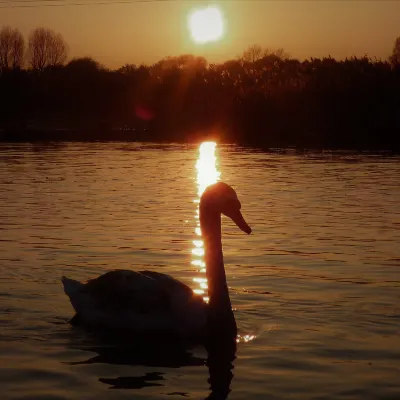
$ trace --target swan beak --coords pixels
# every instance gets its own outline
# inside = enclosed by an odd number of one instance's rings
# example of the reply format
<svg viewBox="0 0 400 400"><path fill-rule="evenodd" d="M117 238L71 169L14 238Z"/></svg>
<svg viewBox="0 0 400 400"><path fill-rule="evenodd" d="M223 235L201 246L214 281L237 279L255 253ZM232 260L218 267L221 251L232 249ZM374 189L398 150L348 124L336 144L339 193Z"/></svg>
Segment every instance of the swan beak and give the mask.
<svg viewBox="0 0 400 400"><path fill-rule="evenodd" d="M252 230L248 224L246 222L240 210L236 209L237 210L231 210L227 213L225 215L232 219L235 224L244 232L248 234L249 234L253 231Z"/></svg>

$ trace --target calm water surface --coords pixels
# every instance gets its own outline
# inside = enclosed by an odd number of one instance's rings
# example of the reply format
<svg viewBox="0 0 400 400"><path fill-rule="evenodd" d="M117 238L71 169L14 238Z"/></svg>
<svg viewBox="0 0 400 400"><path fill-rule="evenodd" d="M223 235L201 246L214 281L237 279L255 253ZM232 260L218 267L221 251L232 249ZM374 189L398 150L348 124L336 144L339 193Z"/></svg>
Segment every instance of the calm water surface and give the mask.
<svg viewBox="0 0 400 400"><path fill-rule="evenodd" d="M146 268L170 274L186 282L197 292L206 291L202 260L202 244L198 234L197 201L204 186L220 178L236 188L243 205L242 211L255 233L249 236L242 234L229 219L223 220L225 262L231 295L241 336L236 355L229 399L400 399L400 159L360 155L304 155L263 153L230 146L206 147L202 154L197 146L111 143L74 144L0 145L0 363L1 399L205 399L210 393L206 351L202 346L177 348L137 343L119 345L70 326L67 322L74 314L60 283L61 275L85 281L113 268L138 270Z"/></svg>

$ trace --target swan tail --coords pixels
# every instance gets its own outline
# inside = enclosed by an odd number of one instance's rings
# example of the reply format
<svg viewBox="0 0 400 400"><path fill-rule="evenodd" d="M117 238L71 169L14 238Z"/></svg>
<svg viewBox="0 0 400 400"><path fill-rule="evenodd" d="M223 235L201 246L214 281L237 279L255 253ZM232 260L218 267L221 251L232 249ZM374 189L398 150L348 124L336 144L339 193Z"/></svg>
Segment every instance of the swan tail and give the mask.
<svg viewBox="0 0 400 400"><path fill-rule="evenodd" d="M80 289L85 285L80 282L63 276L61 280L63 285L65 294L71 299L75 296Z"/></svg>

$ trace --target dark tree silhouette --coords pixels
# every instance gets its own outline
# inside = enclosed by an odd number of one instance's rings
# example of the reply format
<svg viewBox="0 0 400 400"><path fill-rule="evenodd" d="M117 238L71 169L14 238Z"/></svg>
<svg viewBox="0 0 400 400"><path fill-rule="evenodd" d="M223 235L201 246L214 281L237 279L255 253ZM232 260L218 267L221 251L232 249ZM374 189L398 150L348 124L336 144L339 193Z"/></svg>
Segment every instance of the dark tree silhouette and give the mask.
<svg viewBox="0 0 400 400"><path fill-rule="evenodd" d="M399 68L394 68L390 63L364 57L338 61L331 57L301 61L291 58L283 50L273 51L256 47L247 59L241 58L207 66L206 59L192 55L168 57L150 66L126 65L114 71L105 68L91 58L72 59L67 65L48 68L49 63L35 64L42 72L38 74L28 70L6 71L0 75L0 129L5 140L85 140L89 139L116 140L188 141L217 138L221 141L268 147L293 146L303 148L389 149L400 151L400 96L400 79Z"/></svg>
<svg viewBox="0 0 400 400"><path fill-rule="evenodd" d="M80 75L85 74L89 75L97 72L102 69L104 69L104 67L100 66L100 64L92 58L90 57L83 57L81 58L75 58L70 61L66 66L67 70L75 74Z"/></svg>
<svg viewBox="0 0 400 400"><path fill-rule="evenodd" d="M151 69L157 74L162 75L164 71L179 70L192 71L192 72L205 70L207 67L207 61L204 57L200 57L189 54L182 55L173 57L167 57L154 64Z"/></svg>
<svg viewBox="0 0 400 400"><path fill-rule="evenodd" d="M290 58L289 54L281 48L274 50L267 48L263 48L259 45L255 44L248 47L242 54L240 58L243 62L253 63L259 60L263 59L286 60Z"/></svg>
<svg viewBox="0 0 400 400"><path fill-rule="evenodd" d="M252 45L247 48L243 53L241 57L242 60L246 62L254 63L255 62L263 57L263 50L261 46L257 45Z"/></svg>
<svg viewBox="0 0 400 400"><path fill-rule="evenodd" d="M56 33L50 29L46 28L36 28L29 36L28 52L27 57L33 69L40 71L48 67L63 65L67 58L68 50L67 45L61 34Z"/></svg>
<svg viewBox="0 0 400 400"><path fill-rule="evenodd" d="M137 68L136 65L132 64L125 64L125 65L118 69L117 72L126 75L132 75L136 72Z"/></svg>
<svg viewBox="0 0 400 400"><path fill-rule="evenodd" d="M389 59L392 65L395 66L399 66L400 64L400 37L398 37L395 42L392 54Z"/></svg>
<svg viewBox="0 0 400 400"><path fill-rule="evenodd" d="M13 29L8 26L4 26L0 31L0 71L20 68L23 66L24 56L24 48L25 46L24 39L21 33L18 29Z"/></svg>

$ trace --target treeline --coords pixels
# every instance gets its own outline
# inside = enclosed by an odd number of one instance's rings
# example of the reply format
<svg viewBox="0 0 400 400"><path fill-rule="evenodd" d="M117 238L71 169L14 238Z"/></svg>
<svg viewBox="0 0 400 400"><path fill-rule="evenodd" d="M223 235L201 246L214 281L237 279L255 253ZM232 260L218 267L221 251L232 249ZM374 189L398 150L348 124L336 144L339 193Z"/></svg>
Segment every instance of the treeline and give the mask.
<svg viewBox="0 0 400 400"><path fill-rule="evenodd" d="M151 66L126 65L117 70L109 70L90 58L74 59L65 64L67 45L58 62L34 64L31 57L26 69L9 65L1 69L0 82L0 135L6 140L33 140L41 139L64 140L132 140L187 141L215 137L223 141L272 147L294 146L298 147L400 150L400 41L398 38L391 57L386 61L376 60L366 57L338 61L332 58L301 60L292 59L282 50L272 52L255 45L246 50L241 57L219 64L208 64L204 58L187 55L165 58Z"/></svg>
<svg viewBox="0 0 400 400"><path fill-rule="evenodd" d="M25 44L25 40L20 30L8 26L4 26L0 31L0 72L6 72L12 70L21 69L27 65L34 70L44 70L45 68L63 65L67 59L68 53L68 47L62 35L50 29L41 27L33 30L29 35L27 49Z"/></svg>

